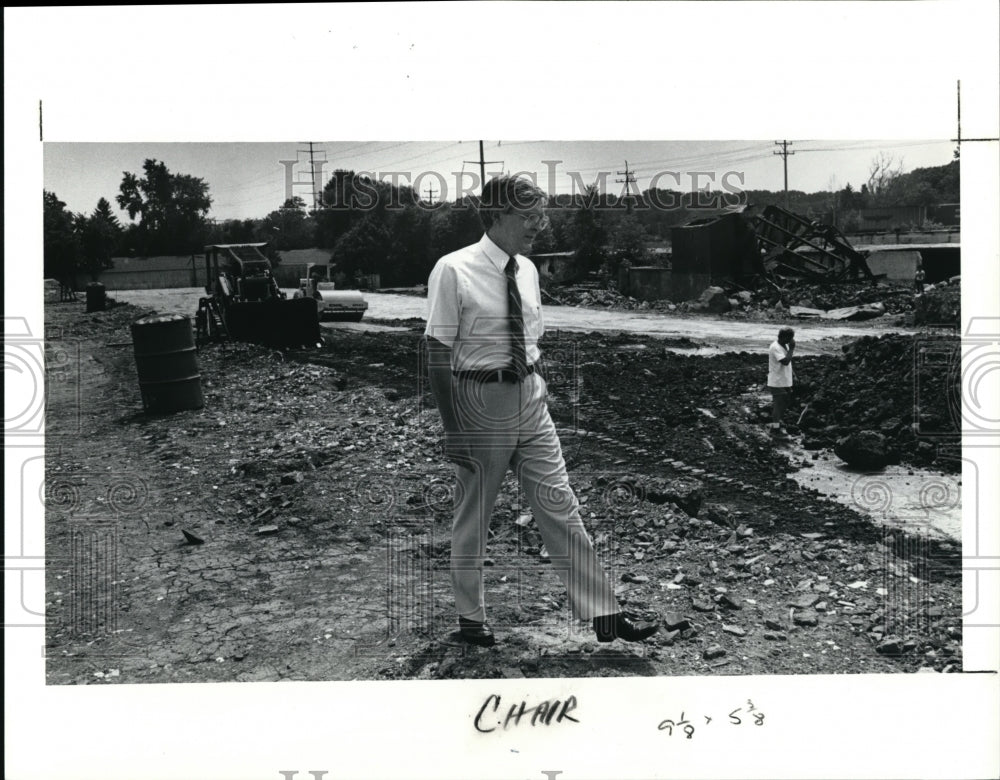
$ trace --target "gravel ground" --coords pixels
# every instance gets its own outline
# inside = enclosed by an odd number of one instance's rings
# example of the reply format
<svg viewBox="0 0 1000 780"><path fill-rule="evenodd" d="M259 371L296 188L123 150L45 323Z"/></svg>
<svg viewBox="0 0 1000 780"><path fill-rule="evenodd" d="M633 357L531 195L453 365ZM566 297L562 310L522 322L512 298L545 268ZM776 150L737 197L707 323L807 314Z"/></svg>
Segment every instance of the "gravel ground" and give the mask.
<svg viewBox="0 0 1000 780"><path fill-rule="evenodd" d="M857 511L795 484L787 455L773 445L763 424L760 355L680 356L647 335L563 334L546 342L552 413L561 429L568 466L595 543L627 610L664 619L665 628L644 645L598 645L570 613L513 477L507 479L493 515L486 599L500 643L490 651L463 646L457 639L448 577L450 468L439 459L440 422L418 370L419 327L387 332L326 329L322 349L282 354L251 345L212 346L198 353L205 408L159 416L142 413L128 327L143 310L125 305L88 315L81 302L47 307L47 339L79 356L78 365L51 375L47 390L47 682L55 684L498 677L548 677L957 671L961 669L960 546L876 526ZM814 357L814 372L835 366L836 357Z"/></svg>

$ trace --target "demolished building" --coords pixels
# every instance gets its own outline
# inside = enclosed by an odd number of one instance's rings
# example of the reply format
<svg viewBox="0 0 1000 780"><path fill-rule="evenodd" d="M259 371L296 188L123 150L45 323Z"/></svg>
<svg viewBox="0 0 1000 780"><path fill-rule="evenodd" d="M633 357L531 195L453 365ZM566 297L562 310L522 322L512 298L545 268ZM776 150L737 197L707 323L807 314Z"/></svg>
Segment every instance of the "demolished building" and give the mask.
<svg viewBox="0 0 1000 780"><path fill-rule="evenodd" d="M624 269L619 278L619 287L623 293L641 300L668 300L679 302L694 299L709 287L756 289L762 286L777 289L792 279L815 283L886 280L905 281L911 280L919 262L928 272L928 282L949 278L960 273L958 245L881 247L876 250L855 248L839 229L775 206L768 206L758 213L750 215L748 207L742 206L709 215L671 229L672 253L670 267L635 267Z"/></svg>

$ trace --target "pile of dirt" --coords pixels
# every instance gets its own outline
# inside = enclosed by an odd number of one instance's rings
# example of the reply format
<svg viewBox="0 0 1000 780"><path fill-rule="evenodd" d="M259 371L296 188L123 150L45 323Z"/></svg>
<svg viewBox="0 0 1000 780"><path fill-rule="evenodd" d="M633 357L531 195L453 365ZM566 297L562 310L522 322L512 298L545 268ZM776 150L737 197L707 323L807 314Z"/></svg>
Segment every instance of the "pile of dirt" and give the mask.
<svg viewBox="0 0 1000 780"><path fill-rule="evenodd" d="M842 356L833 362L797 359L797 395L804 407L798 425L805 434L805 446L809 449L832 448L843 437L863 431L871 431L885 435L887 462L935 466L945 471L959 472L960 459L944 456L943 448L959 445L961 436L961 365L960 344L958 336L938 335L913 336L893 334L880 337L864 337L844 347Z"/></svg>

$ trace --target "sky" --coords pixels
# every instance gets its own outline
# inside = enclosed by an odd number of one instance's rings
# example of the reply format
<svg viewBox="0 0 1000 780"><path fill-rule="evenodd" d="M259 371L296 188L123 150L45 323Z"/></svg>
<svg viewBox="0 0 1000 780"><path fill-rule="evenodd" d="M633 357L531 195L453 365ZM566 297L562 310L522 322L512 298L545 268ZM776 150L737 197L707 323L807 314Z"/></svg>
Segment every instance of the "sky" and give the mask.
<svg viewBox="0 0 1000 780"><path fill-rule="evenodd" d="M101 196L108 200L126 223L129 218L114 203L125 170L141 175L143 161L149 157L164 162L170 171L205 179L213 202L208 216L216 220L258 218L279 207L290 193L313 205L308 142L268 143L209 143L197 142L157 143L47 142L43 144L44 188L57 194L70 211L90 213ZM598 180L606 192L623 193L626 164L640 192L655 182L660 188L689 191L707 186L722 190L723 181L734 187L778 191L783 188L783 162L774 140L692 141L575 141L483 140L487 176L504 171L533 173L539 185L551 193L568 193ZM478 180L479 145L477 141L360 141L312 142L317 179L325 183L336 168L347 168L417 187L426 201L454 200L461 189L472 190ZM956 145L948 140L789 140L788 189L810 192L841 189L849 183L857 190L866 181L872 161L880 154L890 156L904 171L948 164Z"/></svg>

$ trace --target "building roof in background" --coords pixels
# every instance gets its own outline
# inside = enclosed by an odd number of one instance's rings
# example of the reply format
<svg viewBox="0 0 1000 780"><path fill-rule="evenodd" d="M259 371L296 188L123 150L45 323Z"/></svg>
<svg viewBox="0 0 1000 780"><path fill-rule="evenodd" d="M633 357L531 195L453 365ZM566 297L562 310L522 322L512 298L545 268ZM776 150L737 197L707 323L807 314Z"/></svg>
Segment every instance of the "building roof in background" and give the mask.
<svg viewBox="0 0 1000 780"><path fill-rule="evenodd" d="M717 209L699 209L690 211L693 214L697 214L697 216L685 223L675 227L696 227L704 225L730 215L742 214L749 208L745 205L741 205L737 207Z"/></svg>
<svg viewBox="0 0 1000 780"><path fill-rule="evenodd" d="M541 253L531 253L529 257L537 259L560 258L569 258L574 256L576 252L572 250L564 251Z"/></svg>
<svg viewBox="0 0 1000 780"><path fill-rule="evenodd" d="M287 250L279 250L283 264L306 264L310 263L329 264L332 262L332 250L328 249L311 248L307 249Z"/></svg>

